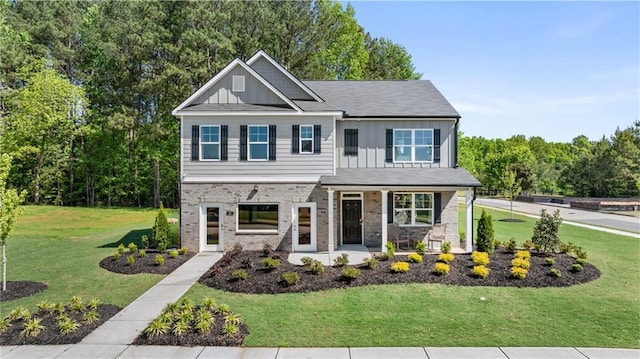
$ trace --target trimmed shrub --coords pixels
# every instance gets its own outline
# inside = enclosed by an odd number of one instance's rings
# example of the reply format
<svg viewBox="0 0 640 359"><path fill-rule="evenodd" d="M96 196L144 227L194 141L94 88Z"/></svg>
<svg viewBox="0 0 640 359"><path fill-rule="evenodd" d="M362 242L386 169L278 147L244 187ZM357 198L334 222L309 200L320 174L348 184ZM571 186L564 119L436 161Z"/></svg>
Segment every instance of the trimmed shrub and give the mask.
<svg viewBox="0 0 640 359"><path fill-rule="evenodd" d="M416 243L415 249L417 254L423 255L426 253L427 249L427 245L425 242L421 241L420 241Z"/></svg>
<svg viewBox="0 0 640 359"><path fill-rule="evenodd" d="M558 232L560 225L562 221L559 210L556 210L553 215L548 214L545 209L542 208L540 218L536 223L533 232L532 241L538 248L544 252L552 252L556 250L560 243Z"/></svg>
<svg viewBox="0 0 640 359"><path fill-rule="evenodd" d="M360 274L360 270L356 268L352 267L348 267L342 270L342 276L347 279L349 280L353 280L357 278Z"/></svg>
<svg viewBox="0 0 640 359"><path fill-rule="evenodd" d="M267 268L270 269L274 269L278 268L280 264L280 260L275 258L265 258L262 260L262 264Z"/></svg>
<svg viewBox="0 0 640 359"><path fill-rule="evenodd" d="M127 258L127 264L130 266L134 265L135 261L135 259L133 255L129 255Z"/></svg>
<svg viewBox="0 0 640 359"><path fill-rule="evenodd" d="M450 268L448 264L442 262L438 262L436 263L435 263L433 272L437 275L445 275L449 273Z"/></svg>
<svg viewBox="0 0 640 359"><path fill-rule="evenodd" d="M511 268L511 276L518 279L524 279L526 276L528 272L527 269L521 267L515 266Z"/></svg>
<svg viewBox="0 0 640 359"><path fill-rule="evenodd" d="M114 260L119 260L121 258L122 254L119 252L115 252L117 253L114 253L112 257L113 257Z"/></svg>
<svg viewBox="0 0 640 359"><path fill-rule="evenodd" d="M572 271L577 272L579 272L583 270L583 266L580 264L578 263L576 263L572 265Z"/></svg>
<svg viewBox="0 0 640 359"><path fill-rule="evenodd" d="M552 257L546 257L545 260L545 265L549 266L553 266L551 265L555 264L555 259Z"/></svg>
<svg viewBox="0 0 640 359"><path fill-rule="evenodd" d="M129 243L128 246L129 252L133 253L137 252L137 245L133 242Z"/></svg>
<svg viewBox="0 0 640 359"><path fill-rule="evenodd" d="M438 257L437 261L440 262L447 264L451 262L452 262L455 257L454 254L450 253L441 253Z"/></svg>
<svg viewBox="0 0 640 359"><path fill-rule="evenodd" d="M477 237L476 245L479 252L483 252L492 253L494 249L493 247L494 241L494 232L493 228L491 215L483 209L482 211L481 218L478 220Z"/></svg>
<svg viewBox="0 0 640 359"><path fill-rule="evenodd" d="M285 283L289 286L293 286L294 285L299 281L300 277L298 273L289 271L290 272L285 272L282 274L282 278Z"/></svg>
<svg viewBox="0 0 640 359"><path fill-rule="evenodd" d="M140 249L138 252L138 256L141 258L143 258L147 256L146 250L144 249Z"/></svg>
<svg viewBox="0 0 640 359"><path fill-rule="evenodd" d="M176 259L177 258L179 254L178 250L174 250L176 249L170 251L169 256L174 259Z"/></svg>
<svg viewBox="0 0 640 359"><path fill-rule="evenodd" d="M581 258L576 258L576 263L580 264L580 265L584 266L588 263L587 259Z"/></svg>
<svg viewBox="0 0 640 359"><path fill-rule="evenodd" d="M306 256L301 258L301 261L304 266L310 266L315 259L311 258L313 257Z"/></svg>
<svg viewBox="0 0 640 359"><path fill-rule="evenodd" d="M530 267L530 263L528 260L515 257L511 262L511 263L513 267L517 267L525 269L529 269Z"/></svg>
<svg viewBox="0 0 640 359"><path fill-rule="evenodd" d="M348 254L344 253L343 254L339 256L334 259L334 265L337 267L343 267L349 264Z"/></svg>
<svg viewBox="0 0 640 359"><path fill-rule="evenodd" d="M161 266L163 265L165 260L163 255L159 254L158 253L155 257L155 261L156 265Z"/></svg>
<svg viewBox="0 0 640 359"><path fill-rule="evenodd" d="M375 269L378 263L378 260L374 257L376 256L371 256L371 257L364 260L363 264L365 268L371 269Z"/></svg>
<svg viewBox="0 0 640 359"><path fill-rule="evenodd" d="M246 270L242 269L238 269L234 271L233 271L231 275L233 279L238 280L244 280L247 278L248 274L247 274Z"/></svg>
<svg viewBox="0 0 640 359"><path fill-rule="evenodd" d="M514 252L516 249L517 245L516 240L512 237L509 241L505 242L504 249L508 252Z"/></svg>
<svg viewBox="0 0 640 359"><path fill-rule="evenodd" d="M316 275L320 275L324 273L325 269L325 267L321 261L317 260L314 259L309 266L309 268L312 273Z"/></svg>
<svg viewBox="0 0 640 359"><path fill-rule="evenodd" d="M170 244L170 239L169 235L170 229L165 210L163 206L162 202L160 202L160 206L156 216L154 225L152 229L152 236L151 245L157 249L161 252L164 252Z"/></svg>
<svg viewBox="0 0 640 359"><path fill-rule="evenodd" d="M475 277L480 278L484 278L488 277L490 271L489 267L488 269L485 265L476 265L471 269L471 274Z"/></svg>
<svg viewBox="0 0 640 359"><path fill-rule="evenodd" d="M181 247L179 250L179 254L181 255L185 255L188 251L188 248L186 247Z"/></svg>
<svg viewBox="0 0 640 359"><path fill-rule="evenodd" d="M476 252L478 251L471 253L471 258L474 264L477 265L481 265L485 266L489 264L490 263L489 256L487 252Z"/></svg>
<svg viewBox="0 0 640 359"><path fill-rule="evenodd" d="M531 255L531 253L527 251L519 251L513 256L516 258L521 258L526 260L530 259Z"/></svg>
<svg viewBox="0 0 640 359"><path fill-rule="evenodd" d="M422 263L423 261L423 260L422 256L416 253L412 253L408 255L408 259L410 262L417 263Z"/></svg>
<svg viewBox="0 0 640 359"><path fill-rule="evenodd" d="M451 242L449 241L444 241L442 244L441 249L441 253L450 253L451 251Z"/></svg>
<svg viewBox="0 0 640 359"><path fill-rule="evenodd" d="M405 273L409 271L409 263L405 262L396 262L392 264L391 269L394 273Z"/></svg>
<svg viewBox="0 0 640 359"><path fill-rule="evenodd" d="M387 241L386 246L387 251L385 252L388 254L389 258L392 258L395 254L395 246L393 242L389 241Z"/></svg>
<svg viewBox="0 0 640 359"><path fill-rule="evenodd" d="M536 246L533 241L529 240L525 240L527 241L523 242L523 248L528 251L534 249Z"/></svg>
<svg viewBox="0 0 640 359"><path fill-rule="evenodd" d="M562 276L560 270L559 270L555 268L551 268L549 274L552 276L559 278Z"/></svg>
<svg viewBox="0 0 640 359"><path fill-rule="evenodd" d="M117 250L119 254L123 254L125 252L125 248L124 243L123 245L122 243L118 245Z"/></svg>

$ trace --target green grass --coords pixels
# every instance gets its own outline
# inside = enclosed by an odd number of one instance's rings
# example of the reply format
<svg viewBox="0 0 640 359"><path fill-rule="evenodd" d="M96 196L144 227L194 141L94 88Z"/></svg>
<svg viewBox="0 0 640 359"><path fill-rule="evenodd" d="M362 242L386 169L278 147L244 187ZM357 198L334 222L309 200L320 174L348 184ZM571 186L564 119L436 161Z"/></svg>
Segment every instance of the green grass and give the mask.
<svg viewBox="0 0 640 359"><path fill-rule="evenodd" d="M561 239L581 246L588 252L590 261L602 271L601 279L585 284L566 288L520 288L466 287L426 284L375 286L301 294L253 295L223 292L200 285L193 286L186 295L197 301L204 296L212 296L219 302L227 303L246 320L251 332L245 341L245 346L299 346L303 347L336 346L539 346L640 347L640 290L639 243L637 239L563 225L560 231ZM530 238L535 219L518 216L524 223L493 222L497 239L503 241L514 237L519 244ZM490 211L495 220L509 217L508 212ZM474 221L479 218L481 211L478 207L474 211Z"/></svg>
<svg viewBox="0 0 640 359"><path fill-rule="evenodd" d="M102 302L125 306L164 277L163 276L142 274L130 276L113 273L100 268L98 264L100 260L116 252L118 244L122 243L126 246L130 241L139 241L141 234L149 234L156 214L156 210L144 209L110 209L39 206L26 206L24 215L19 218L15 231L7 238L7 280L25 280L42 282L48 285L48 289L33 296L2 303L0 307L0 314L3 318L14 308L20 304L34 311L37 303L43 299L66 302L74 295L79 295L86 299L99 298ZM176 216L176 211L169 211L169 215Z"/></svg>

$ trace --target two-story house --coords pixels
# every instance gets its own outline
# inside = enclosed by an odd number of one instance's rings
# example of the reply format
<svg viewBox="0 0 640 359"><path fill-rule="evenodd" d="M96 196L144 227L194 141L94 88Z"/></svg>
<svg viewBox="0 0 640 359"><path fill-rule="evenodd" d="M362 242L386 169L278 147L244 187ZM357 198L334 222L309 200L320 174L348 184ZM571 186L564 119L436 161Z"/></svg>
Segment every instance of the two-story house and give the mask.
<svg viewBox="0 0 640 359"><path fill-rule="evenodd" d="M180 119L181 149L181 204L180 213L182 245L196 251L221 251L239 243L246 249L261 249L267 242L275 248L293 251L331 251L344 244L359 244L378 249L386 247L389 223L397 223L403 236L421 239L438 223L446 223L446 239L459 246L457 191L466 191L466 251L471 252L473 190L481 184L464 169L457 166L457 132L460 116L430 81L300 81L261 50L246 62L236 59L171 112Z"/></svg>

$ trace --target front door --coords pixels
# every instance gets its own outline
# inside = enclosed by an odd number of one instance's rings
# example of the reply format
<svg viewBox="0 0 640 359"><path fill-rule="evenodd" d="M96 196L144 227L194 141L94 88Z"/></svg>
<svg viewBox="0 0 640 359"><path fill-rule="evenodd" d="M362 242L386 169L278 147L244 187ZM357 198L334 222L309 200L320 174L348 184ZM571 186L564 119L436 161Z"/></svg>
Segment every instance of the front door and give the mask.
<svg viewBox="0 0 640 359"><path fill-rule="evenodd" d="M292 237L293 243L293 252L314 252L317 250L316 245L316 203L294 203L293 206Z"/></svg>
<svg viewBox="0 0 640 359"><path fill-rule="evenodd" d="M224 251L223 240L223 209L221 205L209 204L201 204L200 237L200 251Z"/></svg>
<svg viewBox="0 0 640 359"><path fill-rule="evenodd" d="M362 244L362 199L343 199L342 202L342 244Z"/></svg>

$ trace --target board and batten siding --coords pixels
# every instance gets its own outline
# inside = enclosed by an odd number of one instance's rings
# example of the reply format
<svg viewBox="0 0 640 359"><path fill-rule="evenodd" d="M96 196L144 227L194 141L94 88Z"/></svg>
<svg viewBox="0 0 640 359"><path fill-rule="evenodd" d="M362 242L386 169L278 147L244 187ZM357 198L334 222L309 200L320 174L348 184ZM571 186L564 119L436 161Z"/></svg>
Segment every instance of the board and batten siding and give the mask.
<svg viewBox="0 0 640 359"><path fill-rule="evenodd" d="M182 164L182 173L184 180L188 181L189 177L210 177L222 182L226 176L235 178L244 176L257 179L275 179L279 177L300 178L306 178L310 180L318 180L321 175L332 175L334 171L334 148L333 117L310 116L300 117L255 116L251 117L219 117L189 116L182 119L181 126L182 146L181 150ZM191 161L191 130L193 125L228 125L228 161ZM240 161L240 125L276 125L276 161ZM302 125L321 125L321 154L292 154L292 128L293 124Z"/></svg>
<svg viewBox="0 0 640 359"><path fill-rule="evenodd" d="M258 73L282 92L286 96L290 99L301 100L314 100L311 96L303 90L291 79L284 74L265 58L261 57L250 66Z"/></svg>
<svg viewBox="0 0 640 359"><path fill-rule="evenodd" d="M242 67L237 66L223 77L204 93L195 100L192 104L236 104L240 103L253 104L276 105L284 105L287 103L278 96L260 81ZM243 92L232 92L233 76L244 76L245 80L245 88Z"/></svg>
<svg viewBox="0 0 640 359"><path fill-rule="evenodd" d="M336 155L338 168L378 168L393 167L398 168L453 167L455 159L453 157L453 134L455 130L455 119L444 119L346 119L342 121L337 121L336 128ZM428 163L399 163L385 162L386 134L386 129L440 129L440 162ZM344 129L358 129L358 156L345 156L344 151L345 142L344 135Z"/></svg>

